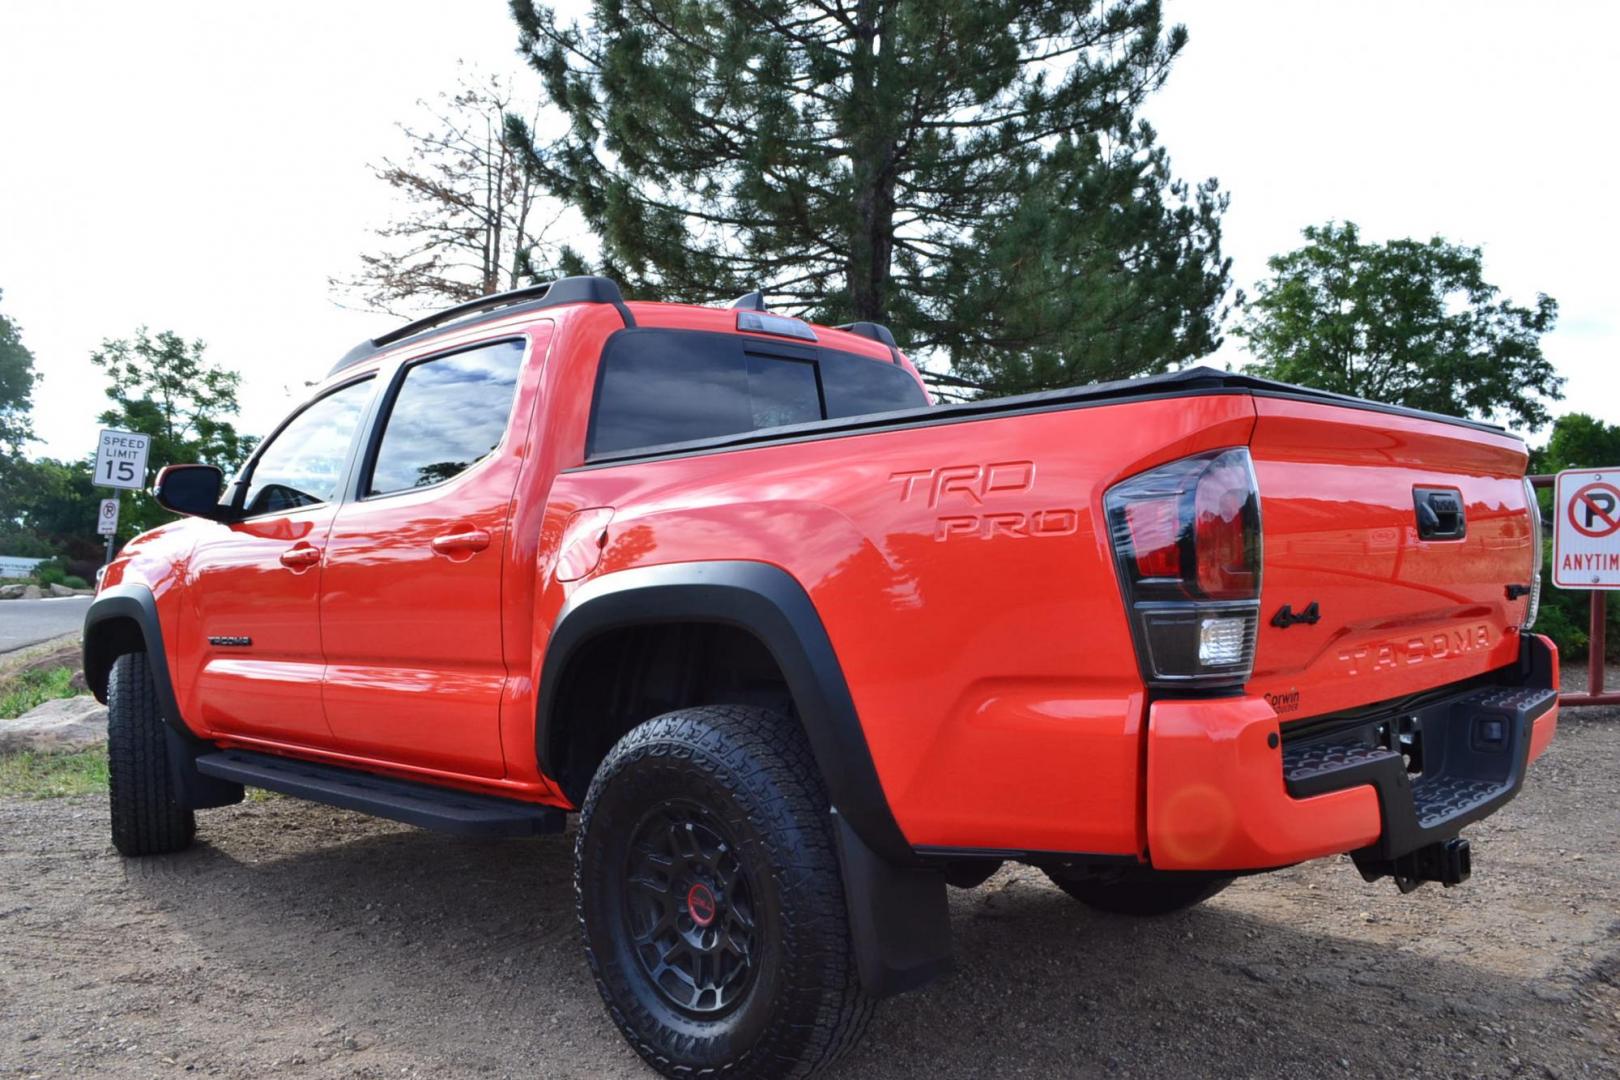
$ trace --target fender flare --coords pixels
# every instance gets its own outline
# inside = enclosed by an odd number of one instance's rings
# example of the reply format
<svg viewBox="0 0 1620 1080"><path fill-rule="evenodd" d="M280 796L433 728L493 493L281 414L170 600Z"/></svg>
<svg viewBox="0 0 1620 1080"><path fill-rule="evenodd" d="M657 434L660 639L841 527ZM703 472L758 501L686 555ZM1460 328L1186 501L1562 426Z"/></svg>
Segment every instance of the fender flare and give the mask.
<svg viewBox="0 0 1620 1080"><path fill-rule="evenodd" d="M555 620L542 667L535 732L537 757L542 771L552 776L552 723L564 673L583 645L605 632L638 625L688 621L724 624L750 632L766 646L785 677L832 804L841 819L873 853L898 866L917 862L889 807L836 654L813 602L798 581L780 567L750 560L662 564L633 568L594 577L573 593Z"/></svg>
<svg viewBox="0 0 1620 1080"><path fill-rule="evenodd" d="M172 730L190 742L198 739L186 726L181 716L166 657L155 597L148 587L138 584L122 584L102 589L87 610L82 634L83 666L88 687L99 701L105 702L110 671L118 655L128 650L117 647L123 642L106 627L98 631L99 627L117 620L129 620L137 626L148 659L155 691L165 720Z"/></svg>
<svg viewBox="0 0 1620 1080"><path fill-rule="evenodd" d="M87 684L99 702L106 702L110 671L118 656L128 651L129 638L110 624L129 621L137 627L166 729L166 750L169 760L174 802L181 807L204 809L236 804L244 799L243 785L203 775L195 768L195 757L212 745L195 735L184 723L170 676L155 598L148 586L127 583L100 590L87 612L83 632L83 665Z"/></svg>

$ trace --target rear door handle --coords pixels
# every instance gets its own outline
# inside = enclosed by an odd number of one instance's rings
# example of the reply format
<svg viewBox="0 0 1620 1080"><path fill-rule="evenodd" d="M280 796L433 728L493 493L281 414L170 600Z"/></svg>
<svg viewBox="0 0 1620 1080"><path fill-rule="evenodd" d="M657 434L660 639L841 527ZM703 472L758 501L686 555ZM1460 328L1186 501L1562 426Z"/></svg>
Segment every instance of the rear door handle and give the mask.
<svg viewBox="0 0 1620 1080"><path fill-rule="evenodd" d="M448 555L461 554L469 554L484 550L490 544L490 535L486 530L472 529L434 537L430 544L435 552Z"/></svg>
<svg viewBox="0 0 1620 1080"><path fill-rule="evenodd" d="M295 571L305 569L319 563L322 554L321 549L307 545L301 545L283 551L279 558L281 564Z"/></svg>

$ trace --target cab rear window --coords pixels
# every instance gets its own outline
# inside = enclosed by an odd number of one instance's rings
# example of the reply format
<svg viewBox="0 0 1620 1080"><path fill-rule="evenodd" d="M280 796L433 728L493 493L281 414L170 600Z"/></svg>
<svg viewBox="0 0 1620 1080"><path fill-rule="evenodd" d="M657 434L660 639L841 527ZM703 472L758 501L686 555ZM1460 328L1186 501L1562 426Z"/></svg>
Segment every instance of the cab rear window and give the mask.
<svg viewBox="0 0 1620 1080"><path fill-rule="evenodd" d="M928 403L918 382L898 364L816 346L765 341L750 336L647 328L621 331L609 339L602 357L587 454L591 457L817 421L924 406Z"/></svg>

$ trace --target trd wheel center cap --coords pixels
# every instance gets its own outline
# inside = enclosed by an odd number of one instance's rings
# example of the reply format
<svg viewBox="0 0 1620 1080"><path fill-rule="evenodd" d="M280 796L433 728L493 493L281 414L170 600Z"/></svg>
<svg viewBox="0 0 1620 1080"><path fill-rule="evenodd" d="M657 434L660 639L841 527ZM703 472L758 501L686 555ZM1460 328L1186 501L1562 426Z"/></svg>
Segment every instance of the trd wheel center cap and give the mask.
<svg viewBox="0 0 1620 1080"><path fill-rule="evenodd" d="M713 923L717 915L717 901L712 891L703 882L691 885L686 897L687 912L698 927L708 927Z"/></svg>

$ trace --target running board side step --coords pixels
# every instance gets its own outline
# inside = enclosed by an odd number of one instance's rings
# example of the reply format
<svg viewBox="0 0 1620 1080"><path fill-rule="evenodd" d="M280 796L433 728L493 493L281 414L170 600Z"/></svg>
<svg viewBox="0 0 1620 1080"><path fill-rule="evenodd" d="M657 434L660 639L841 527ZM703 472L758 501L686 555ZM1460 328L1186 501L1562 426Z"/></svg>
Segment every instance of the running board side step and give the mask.
<svg viewBox="0 0 1620 1080"><path fill-rule="evenodd" d="M239 750L223 750L199 755L195 760L196 769L205 775L448 833L487 836L526 836L562 832L566 814L557 808L397 779L338 766Z"/></svg>

